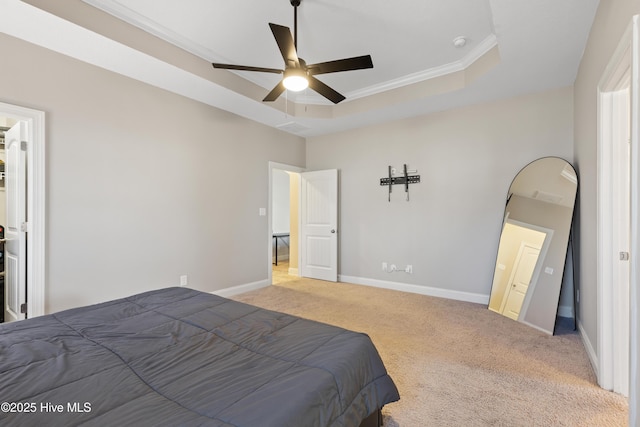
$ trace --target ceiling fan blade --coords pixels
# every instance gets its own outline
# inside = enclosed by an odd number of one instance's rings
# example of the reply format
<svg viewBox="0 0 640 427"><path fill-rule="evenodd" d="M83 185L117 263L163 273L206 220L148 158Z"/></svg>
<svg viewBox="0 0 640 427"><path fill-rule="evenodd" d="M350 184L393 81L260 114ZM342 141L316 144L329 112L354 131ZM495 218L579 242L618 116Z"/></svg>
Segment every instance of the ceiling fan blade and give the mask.
<svg viewBox="0 0 640 427"><path fill-rule="evenodd" d="M277 24L269 23L269 25L285 62L285 68L293 67L297 68L301 67L298 58L294 41L289 28Z"/></svg>
<svg viewBox="0 0 640 427"><path fill-rule="evenodd" d="M247 66L228 64L212 63L214 68L234 70L247 71L252 71L272 73L282 74L283 70L268 68L259 67Z"/></svg>
<svg viewBox="0 0 640 427"><path fill-rule="evenodd" d="M282 81L280 81L263 100L263 102L269 102L274 101L283 93L285 89L284 85Z"/></svg>
<svg viewBox="0 0 640 427"><path fill-rule="evenodd" d="M308 65L306 66L311 75L315 75L345 71L373 68L372 60L370 55L349 58Z"/></svg>
<svg viewBox="0 0 640 427"><path fill-rule="evenodd" d="M333 89L317 79L312 76L308 76L309 83L309 87L331 101L335 104L339 103L345 99L345 97Z"/></svg>

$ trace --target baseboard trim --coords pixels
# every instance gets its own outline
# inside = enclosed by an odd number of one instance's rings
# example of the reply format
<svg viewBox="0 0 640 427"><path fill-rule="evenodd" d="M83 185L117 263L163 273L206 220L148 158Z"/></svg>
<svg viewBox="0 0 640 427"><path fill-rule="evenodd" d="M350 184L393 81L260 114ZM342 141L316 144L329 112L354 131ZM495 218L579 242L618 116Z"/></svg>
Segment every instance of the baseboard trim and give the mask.
<svg viewBox="0 0 640 427"><path fill-rule="evenodd" d="M489 300L489 295L480 294L409 284L404 283L365 278L354 276L338 275L338 281L399 291L462 301L483 304L488 304ZM270 284L267 279L231 287L211 292L213 294L225 297L232 296L270 286ZM591 362L595 370L597 365L597 358L589 341L586 335L581 328L581 323L577 324L585 343ZM560 306L558 309L558 316L573 318L573 313L572 306ZM290 268L287 273L297 277L299 272L297 268Z"/></svg>
<svg viewBox="0 0 640 427"><path fill-rule="evenodd" d="M517 320L520 322L541 332L545 333L549 335L553 335L553 330L549 331L542 328L541 327L534 324L532 324L524 320Z"/></svg>
<svg viewBox="0 0 640 427"><path fill-rule="evenodd" d="M228 297L259 289L270 286L270 282L266 279L264 280L258 281L241 285L235 286L214 291L210 292L212 294L224 297Z"/></svg>
<svg viewBox="0 0 640 427"><path fill-rule="evenodd" d="M588 356L597 379L599 384L599 378L600 378L598 366L599 366L598 357L596 352L593 347L593 346L580 321L578 321L577 326L584 346Z"/></svg>
<svg viewBox="0 0 640 427"><path fill-rule="evenodd" d="M481 304L488 304L489 300L489 295L479 294L424 286L395 282L351 276L339 275L338 281L393 290L430 296L450 299Z"/></svg>

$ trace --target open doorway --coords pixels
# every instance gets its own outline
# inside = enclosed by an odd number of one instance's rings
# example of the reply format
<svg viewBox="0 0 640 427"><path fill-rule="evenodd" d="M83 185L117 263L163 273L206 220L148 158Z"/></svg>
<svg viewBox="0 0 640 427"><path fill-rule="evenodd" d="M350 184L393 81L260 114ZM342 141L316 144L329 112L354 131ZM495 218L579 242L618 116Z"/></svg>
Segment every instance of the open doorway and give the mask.
<svg viewBox="0 0 640 427"><path fill-rule="evenodd" d="M298 167L269 161L269 206L268 210L269 234L269 283L273 284L280 283L297 279L299 275L298 263L299 259L298 245L299 241L299 196L300 174L303 170Z"/></svg>
<svg viewBox="0 0 640 427"><path fill-rule="evenodd" d="M286 270L286 280L295 280L298 276L334 282L338 282L338 169L332 169L307 172L298 167L271 162L269 162L268 213L268 283L273 284L273 266L276 262L274 258L280 249L276 249L276 239L273 226L273 199L274 175L279 174L278 170L286 172L289 176L290 191L289 206L290 211L288 241L288 256L289 264Z"/></svg>
<svg viewBox="0 0 640 427"><path fill-rule="evenodd" d="M12 123L14 129L17 124L24 124L24 129L20 134L18 151L22 152L24 156L26 173L24 177L26 181L24 203L17 204L25 208L25 220L20 222L19 227L24 235L25 242L24 267L25 271L23 284L26 300L20 308L26 318L36 317L45 314L45 146L45 119L44 112L9 104L0 103L0 116L4 123ZM3 301L3 313L7 310ZM12 242L6 241L5 245Z"/></svg>
<svg viewBox="0 0 640 427"><path fill-rule="evenodd" d="M298 173L274 168L272 179L272 205L271 216L273 243L272 283L285 282L294 279L298 276L298 200L300 178Z"/></svg>
<svg viewBox="0 0 640 427"><path fill-rule="evenodd" d="M7 315L9 297L7 296L8 290L5 284L5 228L7 223L6 196L5 161L6 157L5 152L5 133L9 131L18 121L10 117L6 117L0 116L0 306L3 308L0 311L0 324L10 320L10 316Z"/></svg>

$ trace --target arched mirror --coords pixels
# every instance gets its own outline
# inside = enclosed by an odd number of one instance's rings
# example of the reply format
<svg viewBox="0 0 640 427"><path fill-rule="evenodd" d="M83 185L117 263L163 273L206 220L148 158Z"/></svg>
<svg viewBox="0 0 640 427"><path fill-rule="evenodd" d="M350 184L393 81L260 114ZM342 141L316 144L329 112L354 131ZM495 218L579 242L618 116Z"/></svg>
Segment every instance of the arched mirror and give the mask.
<svg viewBox="0 0 640 427"><path fill-rule="evenodd" d="M555 157L546 157L534 161L522 169L513 180L508 193L488 310L490 310L531 326L550 334L554 332L575 201L578 183L577 175L573 167L565 160Z"/></svg>

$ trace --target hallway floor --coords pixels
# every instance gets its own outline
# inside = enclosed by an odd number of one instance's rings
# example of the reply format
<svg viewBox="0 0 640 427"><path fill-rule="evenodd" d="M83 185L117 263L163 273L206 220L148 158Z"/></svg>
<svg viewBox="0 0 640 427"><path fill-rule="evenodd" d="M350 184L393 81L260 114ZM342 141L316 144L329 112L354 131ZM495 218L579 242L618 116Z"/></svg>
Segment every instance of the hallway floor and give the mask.
<svg viewBox="0 0 640 427"><path fill-rule="evenodd" d="M284 283L292 281L299 279L299 277L288 274L289 266L289 261L279 261L277 266L272 264L272 283L275 284Z"/></svg>

